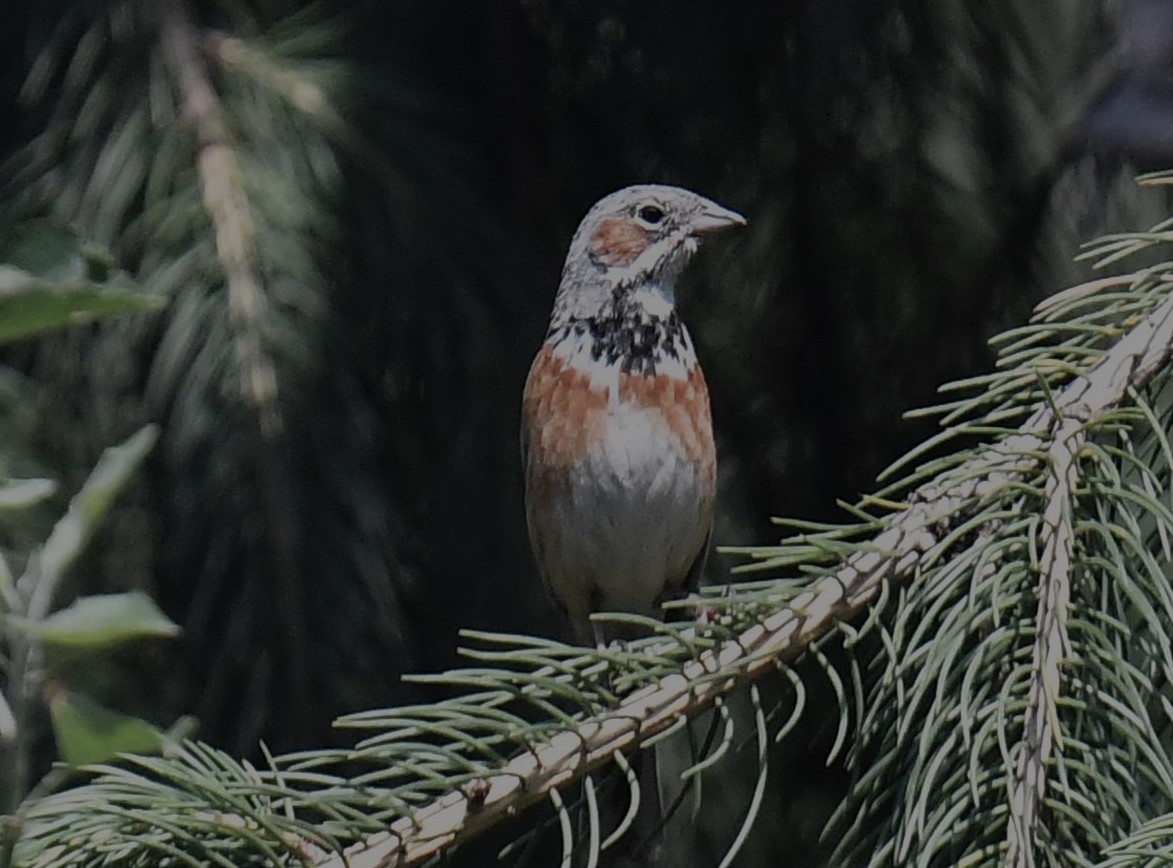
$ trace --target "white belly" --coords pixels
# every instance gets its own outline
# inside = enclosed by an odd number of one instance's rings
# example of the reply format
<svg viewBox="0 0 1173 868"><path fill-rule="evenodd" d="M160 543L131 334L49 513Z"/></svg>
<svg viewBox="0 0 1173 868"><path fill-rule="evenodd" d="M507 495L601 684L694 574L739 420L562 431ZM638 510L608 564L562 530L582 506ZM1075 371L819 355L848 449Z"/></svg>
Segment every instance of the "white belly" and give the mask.
<svg viewBox="0 0 1173 868"><path fill-rule="evenodd" d="M709 532L701 480L694 465L686 460L657 415L627 406L622 412L608 412L603 437L570 469L569 496L561 500L552 524L560 530L555 546L562 551L557 560L579 574L571 580L593 588L592 608L658 614L665 584L680 585ZM550 575L556 593L563 577Z"/></svg>

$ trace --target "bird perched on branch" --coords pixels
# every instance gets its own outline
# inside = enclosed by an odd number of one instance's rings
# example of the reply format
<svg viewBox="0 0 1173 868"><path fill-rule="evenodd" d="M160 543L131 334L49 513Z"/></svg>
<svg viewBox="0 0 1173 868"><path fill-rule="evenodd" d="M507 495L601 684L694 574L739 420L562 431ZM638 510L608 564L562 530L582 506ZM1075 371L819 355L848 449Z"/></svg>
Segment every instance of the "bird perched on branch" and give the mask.
<svg viewBox="0 0 1173 868"><path fill-rule="evenodd" d="M530 369L523 397L522 442L527 520L532 547L547 587L566 612L580 641L603 641L588 619L592 611L622 611L658 616L661 603L696 586L707 555L716 489L716 460L707 387L691 339L675 308L676 281L705 235L746 223L740 215L685 189L640 184L603 197L584 217L570 245L545 340Z"/></svg>

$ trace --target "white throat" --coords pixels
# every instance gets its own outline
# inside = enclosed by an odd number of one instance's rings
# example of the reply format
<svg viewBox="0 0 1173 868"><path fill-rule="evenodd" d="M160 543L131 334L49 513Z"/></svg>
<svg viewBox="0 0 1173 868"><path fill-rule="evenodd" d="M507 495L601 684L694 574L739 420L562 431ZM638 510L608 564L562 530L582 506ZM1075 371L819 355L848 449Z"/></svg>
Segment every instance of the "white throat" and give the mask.
<svg viewBox="0 0 1173 868"><path fill-rule="evenodd" d="M675 309L674 289L660 281L646 281L631 293L631 301L642 309L648 317L661 318L667 318Z"/></svg>

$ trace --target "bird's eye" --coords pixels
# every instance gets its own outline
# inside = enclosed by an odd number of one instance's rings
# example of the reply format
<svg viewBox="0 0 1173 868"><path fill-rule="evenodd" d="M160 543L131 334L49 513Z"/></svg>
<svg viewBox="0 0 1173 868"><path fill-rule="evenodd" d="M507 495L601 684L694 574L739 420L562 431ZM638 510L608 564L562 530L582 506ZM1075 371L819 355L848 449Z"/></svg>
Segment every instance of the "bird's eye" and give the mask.
<svg viewBox="0 0 1173 868"><path fill-rule="evenodd" d="M654 205L644 205L638 209L637 215L642 222L652 225L657 225L663 220L665 215L663 210L659 207Z"/></svg>

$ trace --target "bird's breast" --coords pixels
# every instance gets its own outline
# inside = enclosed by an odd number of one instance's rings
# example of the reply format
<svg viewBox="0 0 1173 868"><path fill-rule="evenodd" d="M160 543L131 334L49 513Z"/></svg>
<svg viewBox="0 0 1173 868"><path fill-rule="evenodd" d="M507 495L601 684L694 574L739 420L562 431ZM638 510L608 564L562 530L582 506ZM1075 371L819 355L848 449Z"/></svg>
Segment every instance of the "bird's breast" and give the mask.
<svg viewBox="0 0 1173 868"><path fill-rule="evenodd" d="M554 591L572 612L601 608L651 612L664 587L679 585L703 546L712 520L716 467L708 394L702 372L695 361L676 374L625 374L619 365L594 362L571 346L546 345L539 354L528 377L523 405L527 511L533 542L543 573ZM575 596L593 588L599 598L590 600Z"/></svg>
<svg viewBox="0 0 1173 868"><path fill-rule="evenodd" d="M668 364L661 363L656 373L626 373L619 361L592 358L583 341L544 345L531 367L523 399L523 432L530 455L550 466L565 469L581 464L588 455L600 474L610 470L617 480L629 480L634 484L650 481L646 478L668 450L695 467L705 479L715 473L715 457L708 392L703 374L692 352L682 353Z"/></svg>

